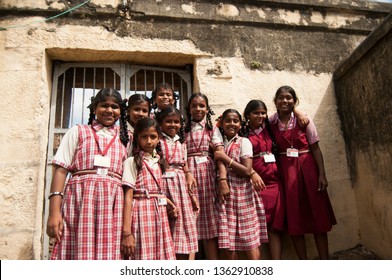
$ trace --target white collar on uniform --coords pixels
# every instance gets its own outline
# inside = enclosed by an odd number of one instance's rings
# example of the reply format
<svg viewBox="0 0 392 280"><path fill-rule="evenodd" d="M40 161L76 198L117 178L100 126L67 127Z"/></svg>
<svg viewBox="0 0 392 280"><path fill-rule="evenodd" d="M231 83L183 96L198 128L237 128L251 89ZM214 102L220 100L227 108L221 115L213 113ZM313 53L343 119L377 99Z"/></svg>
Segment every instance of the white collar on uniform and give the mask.
<svg viewBox="0 0 392 280"><path fill-rule="evenodd" d="M173 138L166 134L167 133L162 132L163 135L166 140L168 140L169 143L173 143L179 140L180 139L179 135L176 134Z"/></svg>

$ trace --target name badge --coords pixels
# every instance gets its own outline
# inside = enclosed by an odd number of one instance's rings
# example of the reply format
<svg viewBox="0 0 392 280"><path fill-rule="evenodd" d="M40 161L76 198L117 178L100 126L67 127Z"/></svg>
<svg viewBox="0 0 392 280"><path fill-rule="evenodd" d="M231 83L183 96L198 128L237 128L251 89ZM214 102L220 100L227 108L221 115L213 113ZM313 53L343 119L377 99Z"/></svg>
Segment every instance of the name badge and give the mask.
<svg viewBox="0 0 392 280"><path fill-rule="evenodd" d="M106 168L98 168L97 171L97 175L107 175L108 173L108 169Z"/></svg>
<svg viewBox="0 0 392 280"><path fill-rule="evenodd" d="M164 178L174 178L175 176L175 171L167 171L161 176Z"/></svg>
<svg viewBox="0 0 392 280"><path fill-rule="evenodd" d="M287 157L298 157L298 149L291 148L287 148Z"/></svg>
<svg viewBox="0 0 392 280"><path fill-rule="evenodd" d="M264 156L263 154L264 160L264 162L268 163L275 162L276 162L274 154L265 154Z"/></svg>
<svg viewBox="0 0 392 280"><path fill-rule="evenodd" d="M206 156L199 156L195 158L196 162L196 164L200 164L208 161L208 160Z"/></svg>
<svg viewBox="0 0 392 280"><path fill-rule="evenodd" d="M158 197L158 204L159 206L163 206L167 205L167 201L165 197Z"/></svg>
<svg viewBox="0 0 392 280"><path fill-rule="evenodd" d="M109 168L110 166L111 158L109 157L104 156L100 155L95 155L94 160L94 166Z"/></svg>

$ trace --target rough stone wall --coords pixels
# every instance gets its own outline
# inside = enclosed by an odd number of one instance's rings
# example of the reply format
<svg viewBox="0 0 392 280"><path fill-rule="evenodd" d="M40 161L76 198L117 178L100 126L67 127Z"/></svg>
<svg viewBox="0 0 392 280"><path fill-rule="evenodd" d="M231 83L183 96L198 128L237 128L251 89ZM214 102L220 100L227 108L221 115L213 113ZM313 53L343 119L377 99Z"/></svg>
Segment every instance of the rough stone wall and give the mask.
<svg viewBox="0 0 392 280"><path fill-rule="evenodd" d="M385 22L362 43L349 59L338 68L335 74L335 82L336 92L343 129L347 147L350 170L355 188L355 194L358 207L358 216L363 244L384 259L392 259L392 204L392 173L391 169L392 163L392 107L390 99L392 91L392 52L391 48L392 42L392 15L390 15Z"/></svg>
<svg viewBox="0 0 392 280"><path fill-rule="evenodd" d="M44 20L84 1L19 1L3 0L0 4L0 67L0 82L5 90L1 92L4 107L0 129L4 132L0 137L0 213L2 217L0 224L0 259L40 259L42 255L43 220L45 176L53 60L61 60L67 62L117 62L180 67L189 64L194 64L194 91L202 91L210 98L210 104L217 114L230 107L241 111L251 98L262 98L271 112L275 110L271 99L279 86L286 84L295 87L300 99L299 110L306 112L314 119L319 131L329 184L329 191L339 224L329 234L331 252L353 247L361 242L356 203L346 160L346 151L335 99L332 72L386 16L392 5L350 1L207 1L134 0L121 7L122 1L94 0L71 12L50 21ZM296 258L290 243L285 239L284 258ZM309 238L308 246L310 257L317 256L313 241Z"/></svg>

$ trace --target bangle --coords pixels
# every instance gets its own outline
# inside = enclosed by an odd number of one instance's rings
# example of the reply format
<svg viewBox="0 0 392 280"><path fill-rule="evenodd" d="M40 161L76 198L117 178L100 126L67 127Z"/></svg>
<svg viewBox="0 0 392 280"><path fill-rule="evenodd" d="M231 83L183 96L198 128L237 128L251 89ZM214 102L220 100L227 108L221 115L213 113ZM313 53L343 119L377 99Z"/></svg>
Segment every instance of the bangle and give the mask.
<svg viewBox="0 0 392 280"><path fill-rule="evenodd" d="M124 234L122 238L123 240L127 238L132 235L134 234L130 233L128 234Z"/></svg>
<svg viewBox="0 0 392 280"><path fill-rule="evenodd" d="M64 195L62 192L53 192L49 194L48 199L50 199L54 196L60 195L62 199Z"/></svg>
<svg viewBox="0 0 392 280"><path fill-rule="evenodd" d="M229 169L231 167L233 163L233 159L231 159L228 165Z"/></svg>
<svg viewBox="0 0 392 280"><path fill-rule="evenodd" d="M253 170L250 174L249 177L251 177L257 172Z"/></svg>
<svg viewBox="0 0 392 280"><path fill-rule="evenodd" d="M227 182L227 178L219 178L218 181L221 181L226 180Z"/></svg>

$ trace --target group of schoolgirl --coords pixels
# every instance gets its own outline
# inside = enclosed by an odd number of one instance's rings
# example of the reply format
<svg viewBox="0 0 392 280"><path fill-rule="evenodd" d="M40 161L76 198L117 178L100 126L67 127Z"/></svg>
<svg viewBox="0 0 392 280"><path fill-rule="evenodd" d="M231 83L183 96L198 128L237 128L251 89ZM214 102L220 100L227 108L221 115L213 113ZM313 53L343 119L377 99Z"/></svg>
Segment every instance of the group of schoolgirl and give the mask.
<svg viewBox="0 0 392 280"><path fill-rule="evenodd" d="M230 109L224 111L217 124L213 126L207 97L200 93L193 93L188 101L186 121L175 106L175 95L169 84L161 84L152 93L154 111L151 115L151 102L145 95L133 94L126 103L114 89L103 89L91 100L89 125L76 125L65 134L53 161L54 170L51 188L47 234L56 240L52 252L51 259L114 260L121 259L154 260L194 259L201 243L206 259L261 259L261 244L268 242L271 259L281 259L281 238L283 233L289 233L299 259L307 259L304 235L312 232L321 259L328 259L328 244L327 233L336 222L326 189L327 183L322 156L314 123L307 117L303 117L293 110L298 101L295 91L289 86L279 87L274 100L278 112L268 118L266 105L260 100L250 100L244 111L244 122L238 110Z"/></svg>

